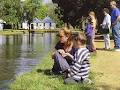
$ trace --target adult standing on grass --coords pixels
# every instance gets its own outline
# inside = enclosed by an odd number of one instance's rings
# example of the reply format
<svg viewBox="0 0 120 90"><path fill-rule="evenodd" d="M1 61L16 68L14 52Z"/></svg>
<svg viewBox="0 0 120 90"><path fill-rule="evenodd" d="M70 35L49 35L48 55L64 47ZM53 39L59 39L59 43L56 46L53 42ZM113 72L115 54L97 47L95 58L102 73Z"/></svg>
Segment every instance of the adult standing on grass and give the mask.
<svg viewBox="0 0 120 90"><path fill-rule="evenodd" d="M115 51L119 51L120 53L120 11L117 7L117 3L115 1L111 1L110 4L110 5L112 9L111 17L112 25L112 31L114 39L114 41L115 47L114 45Z"/></svg>
<svg viewBox="0 0 120 90"><path fill-rule="evenodd" d="M109 9L108 8L104 8L103 10L104 16L105 16L102 24L101 23L102 29L102 31L101 31L104 37L105 47L105 49L108 49L106 50L110 49L110 37L109 33L111 26L111 16L109 14Z"/></svg>

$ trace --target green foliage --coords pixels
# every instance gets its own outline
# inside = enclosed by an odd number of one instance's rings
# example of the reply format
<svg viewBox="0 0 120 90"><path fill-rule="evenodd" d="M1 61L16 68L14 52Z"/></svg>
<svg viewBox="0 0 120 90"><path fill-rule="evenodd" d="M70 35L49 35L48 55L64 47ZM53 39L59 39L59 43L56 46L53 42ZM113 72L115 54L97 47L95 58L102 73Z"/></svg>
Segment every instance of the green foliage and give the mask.
<svg viewBox="0 0 120 90"><path fill-rule="evenodd" d="M24 21L28 21L30 23L33 19L33 18L37 17L41 19L44 19L47 15L51 17L57 24L57 26L60 26L64 23L57 17L61 15L56 14L55 11L57 9L55 5L51 3L47 4L48 5L43 5L42 2L42 0L25 0L24 2L20 0L3 0L1 1L0 2L0 18L7 22L8 23L14 25L18 25L18 23L22 23Z"/></svg>
<svg viewBox="0 0 120 90"><path fill-rule="evenodd" d="M104 17L102 12L103 10L101 9L105 8L105 7L110 9L110 1L112 0L52 0L54 4L55 3L58 4L58 8L59 12L56 12L62 17L58 17L64 21L64 23L71 24L73 27L80 26L82 19L80 18L84 17L82 16L87 17L88 14L90 10L94 11L97 16L98 22L100 23L102 22L102 18ZM114 0L117 1L119 7L120 5L120 0Z"/></svg>
<svg viewBox="0 0 120 90"><path fill-rule="evenodd" d="M33 18L37 16L37 13L41 7L42 2L41 4L42 1L40 0L26 0L23 4L23 10L24 8L23 14L26 13L26 19L30 22L31 22Z"/></svg>
<svg viewBox="0 0 120 90"><path fill-rule="evenodd" d="M46 5L42 5L40 9L39 9L37 13L36 11L36 16L41 19L44 19L46 16L48 12L49 11L47 6Z"/></svg>
<svg viewBox="0 0 120 90"><path fill-rule="evenodd" d="M59 9L58 9L56 4L49 3L51 4L47 4L48 11L47 14L49 16L54 20L57 26L57 27L61 27L64 23L63 24L63 20L62 20L58 17L62 17L62 15L58 13L55 12L59 12Z"/></svg>
<svg viewBox="0 0 120 90"><path fill-rule="evenodd" d="M44 17L45 15L44 13L48 12L46 10L46 8L42 7L42 0L26 0L23 2L20 0L3 0L1 1L0 2L0 18L7 22L7 23L14 24L20 23L23 22L24 19L29 20L27 21L31 22L33 18L38 16L38 12L42 13L41 16L43 15Z"/></svg>
<svg viewBox="0 0 120 90"><path fill-rule="evenodd" d="M16 23L20 20L19 13L20 13L19 10L20 6L19 2L20 4L19 0L2 0L0 3L0 10L1 14L0 12L0 17L8 23Z"/></svg>

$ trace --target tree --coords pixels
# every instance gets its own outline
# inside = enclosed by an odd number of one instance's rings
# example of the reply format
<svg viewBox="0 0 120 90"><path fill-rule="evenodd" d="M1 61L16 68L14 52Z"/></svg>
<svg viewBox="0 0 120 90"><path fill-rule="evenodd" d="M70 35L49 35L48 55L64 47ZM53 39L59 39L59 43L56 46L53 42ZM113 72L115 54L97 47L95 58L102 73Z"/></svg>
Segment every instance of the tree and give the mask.
<svg viewBox="0 0 120 90"><path fill-rule="evenodd" d="M28 20L29 24L33 20L34 17L37 17L37 12L39 11L40 8L41 8L41 4L43 4L41 3L41 0L27 0L24 2L24 5L23 5L24 11L23 11L23 14L25 14L24 17L25 19ZM26 14L25 13L26 13Z"/></svg>
<svg viewBox="0 0 120 90"><path fill-rule="evenodd" d="M17 25L20 19L19 12L20 14L19 10L20 12L19 8L20 10L20 1L18 0L2 0L0 3L0 13L1 11L0 17L5 21L8 23L12 24L12 26L13 26Z"/></svg>
<svg viewBox="0 0 120 90"><path fill-rule="evenodd" d="M36 14L40 8L40 7L42 3L42 1L40 0L26 0L23 2L20 1L22 0L3 0L1 1L0 2L0 10L1 14L0 12L0 17L5 21L10 24L12 24L13 28L16 27L18 28L18 24L23 22L25 18L30 23L34 17L36 17Z"/></svg>
<svg viewBox="0 0 120 90"><path fill-rule="evenodd" d="M91 10L95 11L96 14L98 19L98 22L101 23L103 15L104 14L100 13L104 7L110 8L109 5L110 0L52 0L54 4L55 3L58 4L58 8L62 17L59 18L62 19L65 23L69 23L75 27L76 26L80 24L82 16L87 16L89 11ZM119 2L117 3L120 3L120 0L115 0Z"/></svg>
<svg viewBox="0 0 120 90"><path fill-rule="evenodd" d="M49 10L47 6L46 5L42 5L41 8L40 7L37 13L36 11L36 16L41 19L44 19L48 13Z"/></svg>
<svg viewBox="0 0 120 90"><path fill-rule="evenodd" d="M52 3L47 3L49 4L42 5L41 8L40 7L36 15L37 17L43 19L47 16L51 17L55 22L57 25L57 27L61 27L63 25L63 21L61 20L59 19L61 18L57 18L61 16L57 13L55 12L59 12L59 11L56 5Z"/></svg>
<svg viewBox="0 0 120 90"><path fill-rule="evenodd" d="M62 14L60 14L59 9L58 9L56 4L50 3L46 5L48 9L47 14L49 16L54 20L57 26L57 27L61 27L63 24L63 20L59 18L62 17Z"/></svg>

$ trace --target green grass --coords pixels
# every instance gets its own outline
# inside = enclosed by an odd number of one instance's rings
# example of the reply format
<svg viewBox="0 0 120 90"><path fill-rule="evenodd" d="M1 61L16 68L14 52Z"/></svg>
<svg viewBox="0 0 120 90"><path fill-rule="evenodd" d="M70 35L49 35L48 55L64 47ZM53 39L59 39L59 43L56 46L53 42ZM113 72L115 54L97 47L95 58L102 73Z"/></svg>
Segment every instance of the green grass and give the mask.
<svg viewBox="0 0 120 90"><path fill-rule="evenodd" d="M28 34L29 33L29 30L19 30L7 29L2 30L4 31L0 31L0 35L10 35L23 34ZM50 33L54 33L59 31L59 29L49 30L44 30L46 29L42 30L30 30L30 31L34 31L36 33L44 33L46 32ZM73 30L72 32L74 33L78 33L80 31Z"/></svg>
<svg viewBox="0 0 120 90"><path fill-rule="evenodd" d="M51 59L51 55L50 53L44 58L43 59L43 63L42 61L40 65L39 65L33 70L32 71L21 76L16 78L16 81L10 86L11 90L95 90L95 86L93 85L84 85L80 84L74 85L65 85L64 82L63 76L59 76L50 74L49 70L51 69L53 64L53 60Z"/></svg>
<svg viewBox="0 0 120 90"><path fill-rule="evenodd" d="M102 50L103 47L104 49L104 43L100 41L97 41L96 44L99 49L102 49L97 51L97 55L92 57L91 60L91 72L90 77L94 82L94 84L92 85L80 85L82 84L74 85L65 85L63 84L64 82L63 76L59 76L51 75L50 76L49 69L51 69L53 64L53 59L52 61L50 53L42 60L41 64L40 64L30 72L25 74L21 76L16 78L16 79L12 85L10 86L11 90L93 90L97 89L98 90L120 90L120 70L120 52L108 51ZM113 41L111 41L111 48L113 48Z"/></svg>

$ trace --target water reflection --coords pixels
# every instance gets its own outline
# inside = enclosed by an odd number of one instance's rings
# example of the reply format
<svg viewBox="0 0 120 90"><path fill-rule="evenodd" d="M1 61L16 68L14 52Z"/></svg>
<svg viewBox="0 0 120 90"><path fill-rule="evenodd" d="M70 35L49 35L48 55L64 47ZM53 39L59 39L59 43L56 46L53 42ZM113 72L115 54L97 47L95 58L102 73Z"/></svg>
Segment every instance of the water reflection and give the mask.
<svg viewBox="0 0 120 90"><path fill-rule="evenodd" d="M42 34L26 35L21 36L23 35L4 36L0 36L0 90L6 88L11 81L12 80L18 75L20 75L28 71L29 71L38 64L44 55L53 48L54 45L56 40L55 38L56 34L52 33L46 33Z"/></svg>

